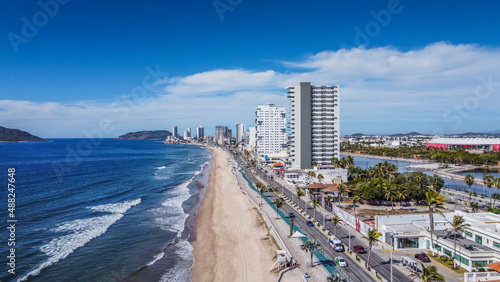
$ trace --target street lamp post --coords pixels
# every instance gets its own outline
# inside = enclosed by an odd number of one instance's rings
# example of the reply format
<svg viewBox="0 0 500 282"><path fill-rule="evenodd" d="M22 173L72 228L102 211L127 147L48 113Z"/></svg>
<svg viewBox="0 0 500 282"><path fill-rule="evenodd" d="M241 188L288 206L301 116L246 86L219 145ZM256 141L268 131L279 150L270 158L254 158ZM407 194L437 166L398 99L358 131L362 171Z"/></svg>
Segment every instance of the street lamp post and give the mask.
<svg viewBox="0 0 500 282"><path fill-rule="evenodd" d="M393 282L393 259L394 243L394 237L392 237L391 240L391 254L390 258L391 262L391 266L390 270L391 276L390 281Z"/></svg>

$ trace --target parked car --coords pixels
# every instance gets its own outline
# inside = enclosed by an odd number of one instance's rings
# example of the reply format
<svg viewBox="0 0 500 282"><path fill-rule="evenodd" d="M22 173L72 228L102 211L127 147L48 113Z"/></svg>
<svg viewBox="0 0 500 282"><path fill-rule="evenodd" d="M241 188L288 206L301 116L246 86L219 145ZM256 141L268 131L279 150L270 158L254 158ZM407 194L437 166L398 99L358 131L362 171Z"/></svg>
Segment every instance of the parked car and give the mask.
<svg viewBox="0 0 500 282"><path fill-rule="evenodd" d="M307 221L307 225L311 227L315 226L313 225L315 224L311 221Z"/></svg>
<svg viewBox="0 0 500 282"><path fill-rule="evenodd" d="M339 256L340 257L336 257L335 260L336 264L337 264L341 267L345 267L347 266L347 262L345 261L343 257Z"/></svg>
<svg viewBox="0 0 500 282"><path fill-rule="evenodd" d="M289 218L291 218L295 217L295 214L292 212L291 211L288 215Z"/></svg>
<svg viewBox="0 0 500 282"><path fill-rule="evenodd" d="M363 246L359 245L355 245L354 247L353 245L353 249L358 253L366 253L366 252Z"/></svg>
<svg viewBox="0 0 500 282"><path fill-rule="evenodd" d="M417 253L416 255L415 253L415 258L416 258L423 262L430 262L430 258L424 253Z"/></svg>

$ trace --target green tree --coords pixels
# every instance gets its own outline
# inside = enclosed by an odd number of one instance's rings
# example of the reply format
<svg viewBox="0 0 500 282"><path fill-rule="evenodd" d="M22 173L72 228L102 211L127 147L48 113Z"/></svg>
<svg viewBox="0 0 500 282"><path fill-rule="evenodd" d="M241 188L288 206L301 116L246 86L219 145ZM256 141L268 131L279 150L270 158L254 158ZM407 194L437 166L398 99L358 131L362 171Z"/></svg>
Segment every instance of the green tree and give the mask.
<svg viewBox="0 0 500 282"><path fill-rule="evenodd" d="M432 189L437 192L440 193L441 190L444 186L444 181L440 176L436 175L434 175L431 180Z"/></svg>
<svg viewBox="0 0 500 282"><path fill-rule="evenodd" d="M340 201L343 202L343 196L344 194L347 190L347 186L344 184L340 184L338 189L339 191Z"/></svg>
<svg viewBox="0 0 500 282"><path fill-rule="evenodd" d="M334 225L334 235L336 238L336 234L337 226L342 220L336 215L331 219L333 220L331 220Z"/></svg>
<svg viewBox="0 0 500 282"><path fill-rule="evenodd" d="M432 190L428 190L425 195L426 195L425 201L425 205L428 209L429 215L430 227L431 249L434 255L434 242L433 238L434 224L434 220L433 215L435 212L442 215L444 214L438 209L443 208L443 204L445 200L445 196L441 194L440 196L438 192Z"/></svg>
<svg viewBox="0 0 500 282"><path fill-rule="evenodd" d="M314 252L321 253L322 253L322 249L320 245L316 240L312 239L310 239L304 243L304 247L307 252L310 252L311 258L311 267L314 267L313 262L313 256Z"/></svg>
<svg viewBox="0 0 500 282"><path fill-rule="evenodd" d="M261 203L260 203L262 206L263 196L263 195L266 189L265 185L261 184L263 183L258 182L257 185L256 185L259 190L259 191L261 195Z"/></svg>
<svg viewBox="0 0 500 282"><path fill-rule="evenodd" d="M494 183L496 188L499 189L500 189L500 177L496 177L498 178L495 178ZM497 196L498 195L495 195L493 203L493 207L495 207Z"/></svg>
<svg viewBox="0 0 500 282"><path fill-rule="evenodd" d="M370 229L368 232L368 236L364 238L367 238L369 242L369 250L367 262L367 268L370 269L371 251L372 251L373 243L383 234L379 233L376 229Z"/></svg>
<svg viewBox="0 0 500 282"><path fill-rule="evenodd" d="M324 177L320 172L320 175L319 173L317 177L319 181L320 184L322 181L322 179L324 179Z"/></svg>
<svg viewBox="0 0 500 282"><path fill-rule="evenodd" d="M385 189L385 196L387 200L391 200L391 204L392 208L390 209L394 210L394 198L396 197L397 193L395 187L391 186L387 186Z"/></svg>
<svg viewBox="0 0 500 282"><path fill-rule="evenodd" d="M408 194L407 194L404 186L400 184L396 186L396 196L400 202L400 206L402 206L402 201L406 198Z"/></svg>
<svg viewBox="0 0 500 282"><path fill-rule="evenodd" d="M303 190L301 189L303 188L297 188L297 194L298 198L299 198L305 194Z"/></svg>
<svg viewBox="0 0 500 282"><path fill-rule="evenodd" d="M355 208L357 203L359 203L360 200L359 195L358 197L357 195L353 197L352 200L353 209L354 217L356 217L356 212Z"/></svg>
<svg viewBox="0 0 500 282"><path fill-rule="evenodd" d="M314 198L316 199L313 199L312 203L314 212L314 219L316 219L316 207L320 205L321 203L321 202L318 198Z"/></svg>
<svg viewBox="0 0 500 282"><path fill-rule="evenodd" d="M467 174L464 179L465 183L469 186L470 193L469 204L471 201L472 191L471 187L474 183L474 176L471 174Z"/></svg>
<svg viewBox="0 0 500 282"><path fill-rule="evenodd" d="M285 203L280 199L278 199L274 201L275 206L276 208L276 212L277 216L276 219L280 219L279 218L278 210L282 207L283 207Z"/></svg>
<svg viewBox="0 0 500 282"><path fill-rule="evenodd" d="M453 232L454 234L454 242L453 253L452 257L454 262L454 268L456 268L456 240L457 234L461 234L465 228L466 227L470 226L470 224L465 223L465 218L464 220L463 216L459 216L455 215L453 218L453 222L449 222L451 223L451 227L444 230L444 232L446 232L448 237L450 237Z"/></svg>
<svg viewBox="0 0 500 282"><path fill-rule="evenodd" d="M443 276L438 273L436 266L432 265L427 266L427 267L422 264L422 273L419 274L424 282L444 282L445 280Z"/></svg>
<svg viewBox="0 0 500 282"><path fill-rule="evenodd" d="M420 199L418 196L423 193L425 193L428 189L428 182L427 175L420 171L414 174L414 180L418 185L419 190L417 194L417 206L418 204Z"/></svg>
<svg viewBox="0 0 500 282"><path fill-rule="evenodd" d="M471 203L472 213L473 213L477 212L479 207L479 204L477 202L473 202Z"/></svg>
<svg viewBox="0 0 500 282"><path fill-rule="evenodd" d="M492 205L491 190L491 188L494 184L494 179L495 179L492 175L488 174L486 174L483 179L484 184L489 188L490 205Z"/></svg>

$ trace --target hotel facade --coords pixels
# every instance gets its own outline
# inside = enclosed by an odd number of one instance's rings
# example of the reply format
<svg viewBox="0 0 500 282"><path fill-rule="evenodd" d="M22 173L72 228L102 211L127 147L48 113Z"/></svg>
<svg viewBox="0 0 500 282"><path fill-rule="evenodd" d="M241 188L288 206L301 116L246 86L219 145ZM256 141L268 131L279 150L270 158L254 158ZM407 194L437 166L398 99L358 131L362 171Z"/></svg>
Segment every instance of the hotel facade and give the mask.
<svg viewBox="0 0 500 282"><path fill-rule="evenodd" d="M255 111L256 117L255 124L256 122L256 148L259 153L267 154L274 153L278 153L285 150L287 142L286 123L286 111L285 107L277 107L273 104L269 104L257 106Z"/></svg>

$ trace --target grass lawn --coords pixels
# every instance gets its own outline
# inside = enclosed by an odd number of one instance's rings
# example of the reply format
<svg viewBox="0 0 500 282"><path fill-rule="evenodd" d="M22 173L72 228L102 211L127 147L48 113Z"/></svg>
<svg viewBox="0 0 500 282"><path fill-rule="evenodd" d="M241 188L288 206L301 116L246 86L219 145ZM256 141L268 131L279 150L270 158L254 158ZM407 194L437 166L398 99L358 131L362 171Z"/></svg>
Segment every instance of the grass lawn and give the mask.
<svg viewBox="0 0 500 282"><path fill-rule="evenodd" d="M440 264L445 266L454 272L461 275L469 271L463 268L458 266L458 262L457 264L457 267L459 268L455 269L453 267L453 262L450 266L449 262L451 261L443 261L439 255L435 257L432 256L432 252L430 251L428 251L426 252L429 257L430 258L440 263Z"/></svg>

